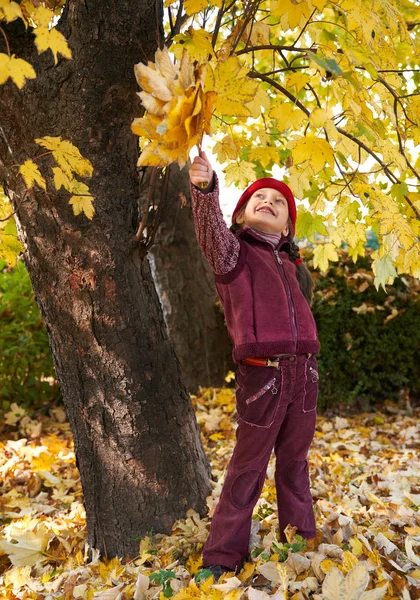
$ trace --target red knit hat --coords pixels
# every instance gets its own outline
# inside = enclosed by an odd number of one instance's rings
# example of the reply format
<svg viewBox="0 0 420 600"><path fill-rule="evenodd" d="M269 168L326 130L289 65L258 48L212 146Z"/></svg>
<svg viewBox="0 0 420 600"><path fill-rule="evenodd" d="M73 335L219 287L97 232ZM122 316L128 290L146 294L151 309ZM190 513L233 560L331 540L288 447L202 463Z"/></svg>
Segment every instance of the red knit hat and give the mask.
<svg viewBox="0 0 420 600"><path fill-rule="evenodd" d="M293 236L295 232L296 216L296 206L294 197L292 191L285 183L274 178L261 178L250 185L243 193L239 199L232 215L232 224L234 224L236 215L241 208L253 194L256 190L263 188L274 188L283 194L287 200L290 220L291 220L293 229ZM302 262L301 257L293 261L297 264Z"/></svg>
<svg viewBox="0 0 420 600"><path fill-rule="evenodd" d="M293 227L293 232L294 234L296 219L296 206L293 194L290 188L284 183L274 178L261 178L253 183L244 191L239 200L232 215L232 224L235 224L235 217L238 211L257 190L263 188L274 188L283 194L287 200L288 206L289 214Z"/></svg>

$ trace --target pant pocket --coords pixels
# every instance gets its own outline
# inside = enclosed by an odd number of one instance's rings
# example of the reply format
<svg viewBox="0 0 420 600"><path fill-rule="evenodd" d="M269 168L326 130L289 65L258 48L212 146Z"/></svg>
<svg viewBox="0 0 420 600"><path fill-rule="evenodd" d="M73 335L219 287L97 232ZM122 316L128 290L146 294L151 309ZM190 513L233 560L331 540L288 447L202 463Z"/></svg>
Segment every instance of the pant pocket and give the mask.
<svg viewBox="0 0 420 600"><path fill-rule="evenodd" d="M319 380L317 360L315 356L312 356L305 361L304 388L302 404L302 412L306 413L316 410L317 404L319 385Z"/></svg>
<svg viewBox="0 0 420 600"><path fill-rule="evenodd" d="M236 381L236 399L238 419L248 424L260 427L266 428L270 427L274 420L280 401L282 385L282 370L272 367L261 367L244 364L238 366Z"/></svg>

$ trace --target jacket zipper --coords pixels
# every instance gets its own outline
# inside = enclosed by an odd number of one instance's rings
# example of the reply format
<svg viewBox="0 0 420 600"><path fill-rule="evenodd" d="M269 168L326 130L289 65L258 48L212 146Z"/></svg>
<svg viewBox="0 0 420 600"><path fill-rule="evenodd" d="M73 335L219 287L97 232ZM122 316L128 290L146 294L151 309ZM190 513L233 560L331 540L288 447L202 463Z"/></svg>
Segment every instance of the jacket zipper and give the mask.
<svg viewBox="0 0 420 600"><path fill-rule="evenodd" d="M284 268L283 263L280 257L279 258L278 250L274 250L274 254L278 263L279 264L284 276L284 280L286 284L286 288L289 301L289 310L292 326L292 331L295 343L297 340L297 329L295 315L295 309L293 299L291 293L290 285Z"/></svg>

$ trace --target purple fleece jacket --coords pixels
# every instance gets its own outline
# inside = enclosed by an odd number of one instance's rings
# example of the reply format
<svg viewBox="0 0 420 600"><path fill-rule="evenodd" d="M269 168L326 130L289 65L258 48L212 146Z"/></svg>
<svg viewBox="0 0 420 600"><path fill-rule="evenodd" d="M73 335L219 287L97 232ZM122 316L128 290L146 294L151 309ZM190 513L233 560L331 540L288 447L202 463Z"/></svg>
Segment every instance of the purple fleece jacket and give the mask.
<svg viewBox="0 0 420 600"><path fill-rule="evenodd" d="M206 193L191 185L192 204L196 234L201 250L214 271L216 287L224 309L227 328L234 345L233 360L238 363L245 357L269 357L284 353L318 353L320 348L315 321L308 303L301 291L296 276L296 266L286 251L289 241L283 236L276 247L256 236L248 227L234 234L228 228L223 218L219 203L219 180L215 173L213 190Z"/></svg>

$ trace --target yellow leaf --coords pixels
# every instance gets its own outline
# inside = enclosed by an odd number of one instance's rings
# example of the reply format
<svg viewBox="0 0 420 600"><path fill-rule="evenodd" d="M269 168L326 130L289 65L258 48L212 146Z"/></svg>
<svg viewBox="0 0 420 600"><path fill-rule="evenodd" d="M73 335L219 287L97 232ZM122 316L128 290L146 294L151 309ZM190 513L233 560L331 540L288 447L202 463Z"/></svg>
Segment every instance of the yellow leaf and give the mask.
<svg viewBox="0 0 420 600"><path fill-rule="evenodd" d="M71 181L63 171L61 168L57 167L53 167L52 170L53 170L54 178L54 185L57 190L60 190L63 186L66 190L71 191Z"/></svg>
<svg viewBox="0 0 420 600"><path fill-rule="evenodd" d="M251 161L259 161L264 169L266 169L271 161L275 164L278 164L280 158L279 153L279 149L273 147L268 146L264 147L251 148L247 158Z"/></svg>
<svg viewBox="0 0 420 600"><path fill-rule="evenodd" d="M46 136L41 138L37 138L35 141L46 149L51 150L55 160L66 175L71 179L73 172L81 176L86 175L91 176L93 171L93 167L89 160L83 157L77 147L76 147L67 140L61 140L61 137L56 137Z"/></svg>
<svg viewBox="0 0 420 600"><path fill-rule="evenodd" d="M306 0L271 0L271 15L281 17L281 24L286 29L288 28L293 29L302 24L309 18L312 11L312 8Z"/></svg>
<svg viewBox="0 0 420 600"><path fill-rule="evenodd" d="M260 85L257 90L251 102L247 102L246 105L250 112L251 117L256 119L261 116L262 111L261 108L268 110L270 107L270 99L265 89Z"/></svg>
<svg viewBox="0 0 420 600"><path fill-rule="evenodd" d="M93 201L93 197L90 195L73 196L70 198L69 202L73 207L73 211L76 216L82 212L84 212L87 217L91 220L93 217L94 212Z"/></svg>
<svg viewBox="0 0 420 600"><path fill-rule="evenodd" d="M323 244L317 245L314 251L314 269L319 267L322 271L326 271L328 267L329 261L338 261L338 256L335 248L332 243Z"/></svg>
<svg viewBox="0 0 420 600"><path fill-rule="evenodd" d="M294 107L295 106L288 102L279 102L269 112L269 117L273 118L277 120L277 127L280 132L290 128L297 129L308 119L302 110Z"/></svg>
<svg viewBox="0 0 420 600"><path fill-rule="evenodd" d="M72 59L72 53L64 36L55 28L50 29L41 26L34 29L35 37L35 43L40 54L50 48L54 56L54 62L56 65L58 61L57 57L59 53L67 59Z"/></svg>
<svg viewBox="0 0 420 600"><path fill-rule="evenodd" d="M27 188L30 189L33 187L34 183L37 183L42 189L46 190L46 183L40 172L38 167L32 160L27 159L24 164L20 166L19 171L23 177L25 181Z"/></svg>
<svg viewBox="0 0 420 600"><path fill-rule="evenodd" d="M407 273L411 272L412 276L417 278L419 277L420 263L420 244L415 244L411 249L405 252L404 261L404 271Z"/></svg>
<svg viewBox="0 0 420 600"><path fill-rule="evenodd" d="M13 425L17 424L26 413L26 411L16 403L12 403L9 410L4 414L5 420L6 425Z"/></svg>
<svg viewBox="0 0 420 600"><path fill-rule="evenodd" d="M305 136L291 143L290 145L293 149L293 159L295 164L300 164L307 161L315 173L319 173L325 166L328 162L332 167L334 164L334 151L328 142L324 139L313 136Z"/></svg>
<svg viewBox="0 0 420 600"><path fill-rule="evenodd" d="M184 7L186 14L190 16L203 10L208 6L208 1L206 0L185 0L184 5Z"/></svg>
<svg viewBox="0 0 420 600"><path fill-rule="evenodd" d="M343 563L343 568L345 572L347 572L351 570L357 563L358 565L358 560L356 556L351 552L345 550L342 557Z"/></svg>
<svg viewBox="0 0 420 600"><path fill-rule="evenodd" d="M41 27L48 28L48 27L54 18L54 12L42 5L35 9L36 10L31 10L31 15L30 13L31 18L37 26L37 27Z"/></svg>
<svg viewBox="0 0 420 600"><path fill-rule="evenodd" d="M10 2L2 0L0 3L0 21L3 15L6 21L6 22L10 22L16 20L14 19L21 18L26 24L26 21L22 13L20 6L15 2Z"/></svg>
<svg viewBox="0 0 420 600"><path fill-rule="evenodd" d="M4 224L3 222L0 233L0 256L5 260L8 265L12 266L16 265L18 254L24 251L23 247L17 236L16 224L13 218L9 218Z"/></svg>
<svg viewBox="0 0 420 600"><path fill-rule="evenodd" d="M372 253L372 257L374 260L372 264L372 269L375 275L374 284L378 291L381 284L383 288L386 292L385 284L392 284L397 274L391 258L388 254L380 258L376 253ZM378 499L380 504L380 499ZM370 496L374 496L373 494Z"/></svg>
<svg viewBox="0 0 420 600"><path fill-rule="evenodd" d="M253 21L248 23L240 39L245 43L249 43L253 46L265 45L269 44L270 39L270 26L264 22Z"/></svg>
<svg viewBox="0 0 420 600"><path fill-rule="evenodd" d="M25 83L25 79L32 79L37 77L35 71L31 65L23 59L17 58L13 54L10 58L7 54L0 53L0 85L6 82L9 77L13 79L18 88L21 89Z"/></svg>
<svg viewBox="0 0 420 600"><path fill-rule="evenodd" d="M238 149L233 139L227 134L224 138L215 144L212 150L213 154L217 154L217 161L220 163L224 163L227 159L234 160L238 158Z"/></svg>
<svg viewBox="0 0 420 600"><path fill-rule="evenodd" d="M211 43L211 34L203 29L194 30L192 26L187 29L186 33L181 33L173 37L175 43L171 49L174 55L179 59L181 59L184 49L188 51L188 54L191 61L207 62L208 58L213 55L213 49Z"/></svg>
<svg viewBox="0 0 420 600"><path fill-rule="evenodd" d="M31 566L26 566L24 567L14 567L5 572L4 578L4 582L6 586L10 586L16 590L21 588L30 580Z"/></svg>
<svg viewBox="0 0 420 600"><path fill-rule="evenodd" d="M359 556L364 553L364 546L361 541L357 538L356 537L352 537L349 541L350 545L355 556Z"/></svg>
<svg viewBox="0 0 420 600"><path fill-rule="evenodd" d="M316 127L324 127L326 123L330 121L330 119L328 115L326 110L321 108L317 108L312 111L312 112L310 116L310 122Z"/></svg>
<svg viewBox="0 0 420 600"><path fill-rule="evenodd" d="M48 538L46 532L40 531L36 533L32 531L21 531L15 528L10 532L10 536L15 543L4 541L0 541L0 549L7 554L13 565L18 566L31 566L46 559L44 552L48 542Z"/></svg>
<svg viewBox="0 0 420 600"><path fill-rule="evenodd" d="M200 554L196 554L192 553L186 563L186 567L191 575L195 575L202 567L203 562L202 561L202 556L200 552Z"/></svg>
<svg viewBox="0 0 420 600"><path fill-rule="evenodd" d="M254 563L250 563L246 562L243 567L242 571L237 575L238 579L243 583L245 583L253 574L255 570L256 565Z"/></svg>
<svg viewBox="0 0 420 600"><path fill-rule="evenodd" d="M56 456L50 454L46 452L42 452L37 456L32 458L31 464L34 471L51 471L52 466L56 463Z"/></svg>
<svg viewBox="0 0 420 600"><path fill-rule="evenodd" d="M206 68L204 84L204 92L213 91L217 92L216 109L221 115L230 116L246 117L251 116L251 112L245 103L253 101L259 85L258 82L247 77L247 69L241 65L239 59L235 56L230 56L226 61L216 63L215 69L209 63Z"/></svg>
<svg viewBox="0 0 420 600"><path fill-rule="evenodd" d="M240 163L236 162L229 165L224 169L226 185L228 186L234 183L238 187L243 188L247 187L249 182L255 179L255 168L254 164L246 161L241 161Z"/></svg>
<svg viewBox="0 0 420 600"><path fill-rule="evenodd" d="M299 92L311 79L310 75L303 73L297 72L288 76L285 81L285 87L290 90L295 94Z"/></svg>

